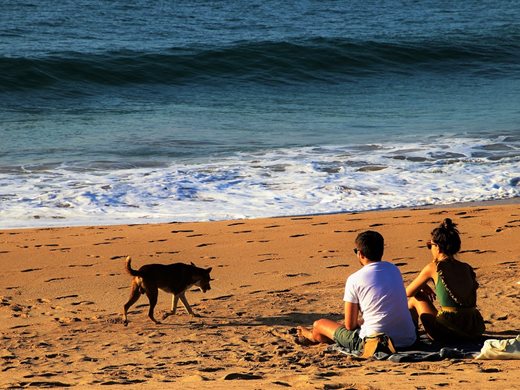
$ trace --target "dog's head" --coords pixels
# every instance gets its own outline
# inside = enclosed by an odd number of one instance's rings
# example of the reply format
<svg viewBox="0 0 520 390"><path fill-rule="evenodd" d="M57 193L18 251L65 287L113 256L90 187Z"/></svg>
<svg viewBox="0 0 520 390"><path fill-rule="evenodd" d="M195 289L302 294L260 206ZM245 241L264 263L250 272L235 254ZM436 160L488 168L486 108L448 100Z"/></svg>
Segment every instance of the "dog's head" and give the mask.
<svg viewBox="0 0 520 390"><path fill-rule="evenodd" d="M210 274L212 267L206 268L207 269L197 267L197 273L194 275L195 281L194 285L198 287L204 292L205 292L211 289L210 283L211 279ZM195 266L193 263L191 265Z"/></svg>

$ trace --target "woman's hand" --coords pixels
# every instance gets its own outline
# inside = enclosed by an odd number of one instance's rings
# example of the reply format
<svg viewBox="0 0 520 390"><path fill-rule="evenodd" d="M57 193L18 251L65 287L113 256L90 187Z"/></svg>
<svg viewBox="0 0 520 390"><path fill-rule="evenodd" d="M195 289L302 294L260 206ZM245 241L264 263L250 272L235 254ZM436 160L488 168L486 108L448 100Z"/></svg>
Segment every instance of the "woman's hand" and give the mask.
<svg viewBox="0 0 520 390"><path fill-rule="evenodd" d="M436 299L436 294L431 287L427 284L426 284L424 285L423 285L420 291L420 293L424 295L429 301L434 302Z"/></svg>
<svg viewBox="0 0 520 390"><path fill-rule="evenodd" d="M407 297L413 297L424 289L428 288L430 292L429 296L435 295L432 290L427 284L430 280L433 280L433 276L436 271L436 265L433 263L429 263L422 269L420 273L408 286L406 290Z"/></svg>

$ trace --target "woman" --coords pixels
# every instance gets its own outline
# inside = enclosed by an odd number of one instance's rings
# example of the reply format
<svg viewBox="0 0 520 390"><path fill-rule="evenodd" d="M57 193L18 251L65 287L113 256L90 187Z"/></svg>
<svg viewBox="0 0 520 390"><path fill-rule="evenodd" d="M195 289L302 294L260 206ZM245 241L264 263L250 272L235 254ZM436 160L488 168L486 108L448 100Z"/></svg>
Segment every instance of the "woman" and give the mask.
<svg viewBox="0 0 520 390"><path fill-rule="evenodd" d="M433 261L424 267L418 276L407 286L406 293L409 298L408 305L415 323L420 320L428 336L434 340L453 341L463 339L474 339L480 337L485 330L484 320L476 307L476 291L478 287L475 272L469 264L457 260L454 256L459 252L461 244L459 233L451 219L447 218L431 232L431 239L426 245L431 251ZM433 303L437 296L441 309L437 310ZM433 281L435 286L435 293L428 285L428 281Z"/></svg>

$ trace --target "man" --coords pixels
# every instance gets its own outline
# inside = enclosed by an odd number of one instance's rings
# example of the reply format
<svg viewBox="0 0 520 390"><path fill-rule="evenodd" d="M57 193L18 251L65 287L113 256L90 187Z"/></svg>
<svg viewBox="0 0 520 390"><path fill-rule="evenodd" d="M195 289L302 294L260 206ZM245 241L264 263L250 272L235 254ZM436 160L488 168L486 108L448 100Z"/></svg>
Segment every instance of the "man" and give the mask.
<svg viewBox="0 0 520 390"><path fill-rule="evenodd" d="M373 231L365 231L357 236L354 249L362 268L348 277L345 288L344 297L345 307L344 312L344 324L327 319L321 319L314 322L312 330L299 326L297 342L303 345L335 342L353 351L360 351L363 346L363 338L379 333L383 333L390 337L396 348L410 346L416 341L416 332L408 306L403 280L399 269L393 264L382 260L384 249L384 239L380 233Z"/></svg>

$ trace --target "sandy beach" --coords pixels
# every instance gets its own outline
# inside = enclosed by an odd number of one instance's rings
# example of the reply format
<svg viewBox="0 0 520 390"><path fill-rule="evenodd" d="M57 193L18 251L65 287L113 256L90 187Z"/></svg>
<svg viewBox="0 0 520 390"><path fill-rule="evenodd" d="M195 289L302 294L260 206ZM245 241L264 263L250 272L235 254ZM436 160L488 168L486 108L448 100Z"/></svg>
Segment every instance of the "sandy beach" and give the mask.
<svg viewBox="0 0 520 390"><path fill-rule="evenodd" d="M459 224L463 244L459 258L470 263L476 270L479 282L478 305L485 319L489 338L515 336L520 332L520 203L412 209L360 213L214 222L0 230L0 258L3 270L0 279L1 350L0 388L49 387L93 388L110 385L114 388L238 388L381 389L423 389L447 387L489 389L520 388L519 361L448 359L439 362L395 363L384 361L362 361L326 351L326 346L303 347L295 344L288 330L298 325L309 325L321 316L341 320L345 278L360 267L352 250L355 236L365 229L377 230L385 236L385 258L399 267L407 284L431 258L425 246L431 230L447 216ZM148 300L143 296L131 309L127 328L121 322L122 308L128 297L131 278L124 269L124 259L132 256L134 269L148 263L192 262L201 267L212 267L212 289L204 294L194 290L187 293L188 300L200 318L190 317L182 307L158 326L147 318ZM170 295L160 291L156 314L159 319L170 306Z"/></svg>

